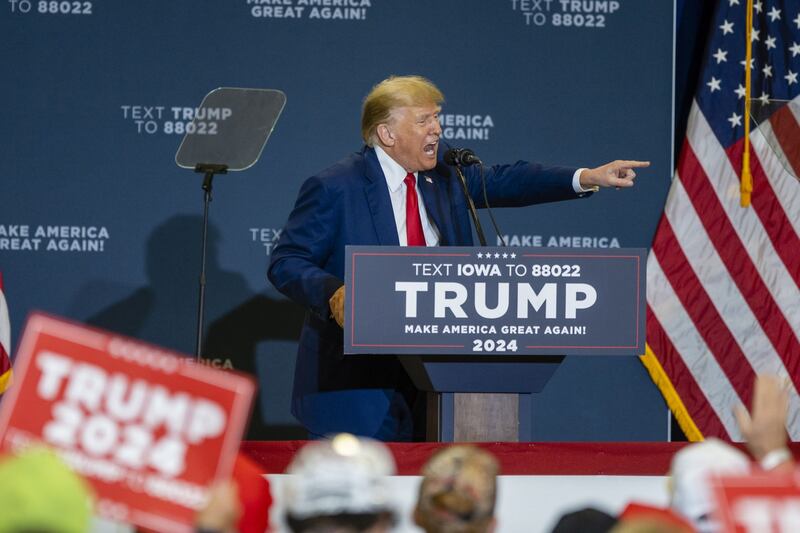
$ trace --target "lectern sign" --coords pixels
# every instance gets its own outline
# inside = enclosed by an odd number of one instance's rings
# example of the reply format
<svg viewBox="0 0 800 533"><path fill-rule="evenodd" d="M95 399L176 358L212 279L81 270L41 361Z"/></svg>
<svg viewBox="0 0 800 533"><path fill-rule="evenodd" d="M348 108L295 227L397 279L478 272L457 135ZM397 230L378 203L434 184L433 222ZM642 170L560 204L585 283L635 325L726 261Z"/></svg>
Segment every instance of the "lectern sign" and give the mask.
<svg viewBox="0 0 800 533"><path fill-rule="evenodd" d="M645 268L646 250L626 249L578 251L558 248L386 247L349 246L347 250L345 352L349 354L531 354L638 355L644 353Z"/></svg>

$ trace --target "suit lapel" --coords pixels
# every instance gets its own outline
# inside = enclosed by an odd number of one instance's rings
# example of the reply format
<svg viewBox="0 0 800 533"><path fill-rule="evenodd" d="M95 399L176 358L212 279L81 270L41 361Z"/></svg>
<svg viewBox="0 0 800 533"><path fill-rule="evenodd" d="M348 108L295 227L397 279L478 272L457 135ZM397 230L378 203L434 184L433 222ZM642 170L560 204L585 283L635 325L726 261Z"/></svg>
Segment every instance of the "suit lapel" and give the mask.
<svg viewBox="0 0 800 533"><path fill-rule="evenodd" d="M365 148L365 162L367 183L365 187L365 191L379 245L392 246L398 246L399 244L393 209L385 177L381 168L374 150L370 148Z"/></svg>

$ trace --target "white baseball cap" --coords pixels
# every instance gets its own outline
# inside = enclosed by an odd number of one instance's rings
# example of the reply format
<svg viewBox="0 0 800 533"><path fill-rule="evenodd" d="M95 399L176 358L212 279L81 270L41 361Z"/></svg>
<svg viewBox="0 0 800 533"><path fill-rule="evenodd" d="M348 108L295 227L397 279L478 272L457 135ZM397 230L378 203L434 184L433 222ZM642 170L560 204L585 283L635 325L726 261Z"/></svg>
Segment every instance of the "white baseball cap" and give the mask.
<svg viewBox="0 0 800 533"><path fill-rule="evenodd" d="M395 474L396 470L394 459L387 447L378 441L346 434L340 434L328 439L309 443L298 452L287 469L287 474L292 474L286 483L285 497L287 511L294 519L304 519L319 516L332 516L345 513L360 514L394 512L394 507L386 477Z"/></svg>
<svg viewBox="0 0 800 533"><path fill-rule="evenodd" d="M671 466L672 490L671 507L692 522L699 531L716 531L717 527L712 515L716 506L712 491L713 477L724 475L747 475L750 471L750 461L747 455L738 449L718 439L711 438L701 442L692 444L682 449L674 455Z"/></svg>

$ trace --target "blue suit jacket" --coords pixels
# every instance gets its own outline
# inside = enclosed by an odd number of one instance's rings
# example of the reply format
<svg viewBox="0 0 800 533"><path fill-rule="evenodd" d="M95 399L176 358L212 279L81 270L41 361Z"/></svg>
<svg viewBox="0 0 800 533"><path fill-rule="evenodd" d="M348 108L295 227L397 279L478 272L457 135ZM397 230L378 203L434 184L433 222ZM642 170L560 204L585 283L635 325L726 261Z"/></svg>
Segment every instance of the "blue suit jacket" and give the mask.
<svg viewBox="0 0 800 533"><path fill-rule="evenodd" d="M386 416L394 391L406 377L396 357L343 356L343 332L331 317L328 300L343 283L345 245L399 245L388 187L374 150L366 146L362 151L345 158L304 183L278 243L272 251L268 277L278 290L308 310L299 343L291 411L307 429L318 434L346 431L361 435L374 435ZM521 206L580 197L573 191L572 178L576 168L546 167L521 161L514 164L484 167L490 206L495 207ZM440 233L440 245L468 246L473 244L469 211L455 171L440 160L448 147L442 142L439 148L439 163L435 169L419 173L419 189L428 214ZM484 207L478 167L474 166L463 169L471 196L477 207Z"/></svg>

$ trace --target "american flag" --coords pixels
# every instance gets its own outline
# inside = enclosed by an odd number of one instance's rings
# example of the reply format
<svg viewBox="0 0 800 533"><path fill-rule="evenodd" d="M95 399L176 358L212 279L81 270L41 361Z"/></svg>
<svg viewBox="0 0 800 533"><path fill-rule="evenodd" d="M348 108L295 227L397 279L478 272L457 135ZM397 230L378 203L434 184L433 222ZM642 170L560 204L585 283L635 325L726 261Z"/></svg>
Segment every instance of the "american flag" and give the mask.
<svg viewBox="0 0 800 533"><path fill-rule="evenodd" d="M679 162L648 260L647 301L647 354L642 358L690 441L712 436L738 441L743 439L733 413L736 405L750 405L755 375L769 373L788 377L790 385L790 412L787 427L791 440L800 440L800 180L800 65L800 0L720 0L717 5ZM740 193L744 146L746 111L746 67L750 68L751 115L770 115L750 132L751 206L742 208ZM746 60L746 14L752 12L750 65Z"/></svg>
<svg viewBox="0 0 800 533"><path fill-rule="evenodd" d="M0 395L7 389L11 382L12 370L10 358L11 349L10 338L10 325L8 311L3 286L2 273L0 273Z"/></svg>

